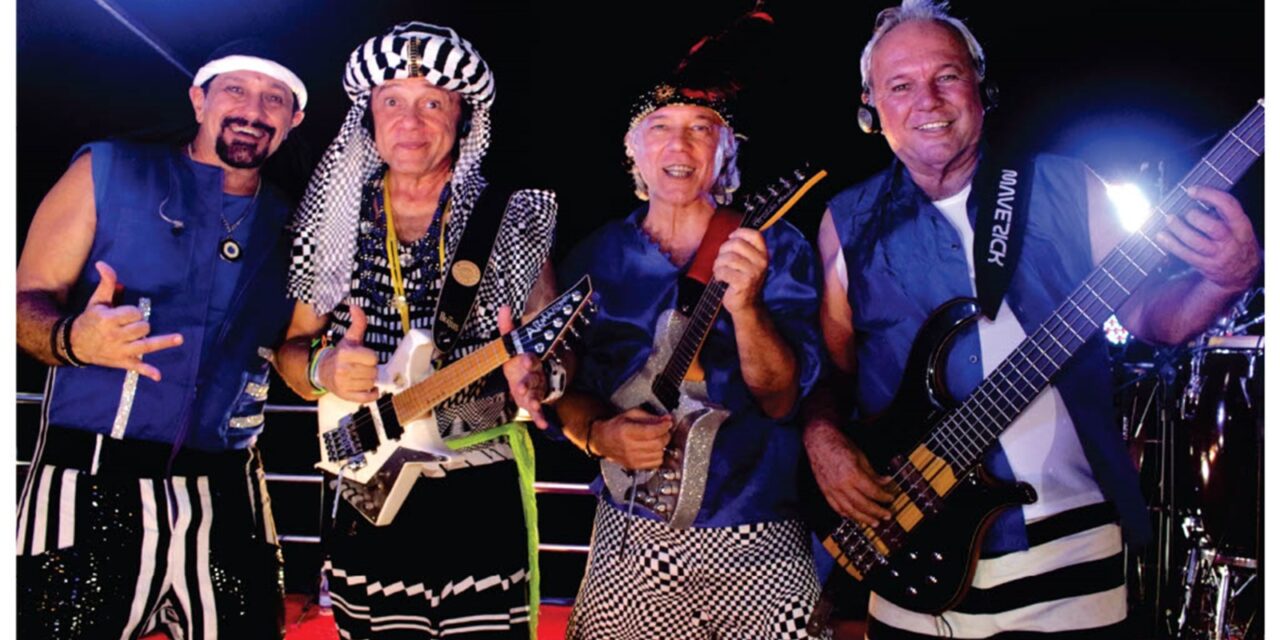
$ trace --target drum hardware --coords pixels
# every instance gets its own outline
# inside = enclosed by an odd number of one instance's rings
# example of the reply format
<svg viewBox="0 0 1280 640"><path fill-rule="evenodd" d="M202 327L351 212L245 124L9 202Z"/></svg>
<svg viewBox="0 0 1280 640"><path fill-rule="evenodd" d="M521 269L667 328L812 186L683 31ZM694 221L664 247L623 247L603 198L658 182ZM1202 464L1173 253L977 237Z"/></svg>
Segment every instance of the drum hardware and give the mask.
<svg viewBox="0 0 1280 640"><path fill-rule="evenodd" d="M1126 362L1117 371L1124 380L1119 393L1120 423L1143 482L1156 537L1146 549L1130 552L1131 619L1142 625L1140 636L1186 640L1256 640L1263 631L1262 584L1258 568L1263 555L1261 502L1263 389L1265 337L1240 334L1261 324L1260 288L1248 292L1233 309L1193 343L1177 350L1157 351L1147 363Z"/></svg>

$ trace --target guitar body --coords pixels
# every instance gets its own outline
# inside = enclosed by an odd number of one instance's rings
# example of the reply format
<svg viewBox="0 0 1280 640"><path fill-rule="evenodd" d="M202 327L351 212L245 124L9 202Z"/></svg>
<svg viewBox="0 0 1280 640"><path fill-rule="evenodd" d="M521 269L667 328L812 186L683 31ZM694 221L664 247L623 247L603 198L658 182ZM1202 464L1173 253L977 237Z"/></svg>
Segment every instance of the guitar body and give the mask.
<svg viewBox="0 0 1280 640"><path fill-rule="evenodd" d="M653 511L675 528L686 528L691 526L701 506L706 484L711 452L718 430L731 413L712 404L707 397L705 381L685 380L681 386L678 406L670 412L653 391L653 383L670 359L686 328L687 318L673 309L664 312L659 318L653 349L644 366L613 393L609 401L621 412L638 406L655 415L671 414L673 418L672 435L665 451L662 464L658 469L633 471L609 460L601 460L602 477L613 499L620 504L630 501L633 488L635 502Z"/></svg>
<svg viewBox="0 0 1280 640"><path fill-rule="evenodd" d="M983 537L995 517L1005 510L1035 501L1034 490L1025 483L1005 483L992 478L979 466L962 476L942 501L939 496L915 502L929 517L899 539L887 559L862 575L861 581L879 595L907 609L932 614L952 608L966 593L975 569ZM941 417L956 404L944 383L945 366L952 339L962 328L976 320L980 311L975 300L959 297L943 305L929 317L918 332L907 361L901 386L887 410L854 426L854 438L879 473L892 476L894 470L909 464L908 457L937 425ZM828 506L808 465L802 465L801 484L806 518L833 557L854 553L843 544L837 531L844 520Z"/></svg>
<svg viewBox="0 0 1280 640"><path fill-rule="evenodd" d="M432 364L436 349L429 331L412 330L401 342L387 363L377 368L376 386L380 394L377 400L364 404L345 401L330 393L319 398L319 419L320 469L337 477L340 494L374 525L382 526L391 523L419 476L443 477L456 458L439 434L435 409L515 356L528 353L540 359L553 356L562 345L566 335L572 333L594 313L590 279L585 276L521 326L473 350L437 371Z"/></svg>
<svg viewBox="0 0 1280 640"><path fill-rule="evenodd" d="M437 477L444 476L441 464L449 461L453 455L440 436L434 412L428 412L424 417L402 424L403 432L398 439L389 436L375 402L363 404L343 400L331 392L320 397L318 405L320 461L316 466L328 474L340 476L342 496L374 525L384 526L392 521L417 478L424 473ZM380 394L395 394L429 377L434 371L432 360L435 351L430 332L414 329L400 344L390 360L378 368L376 384ZM376 448L349 459L343 465L331 460L325 444L325 434L343 428L357 415L367 415L372 419L380 444Z"/></svg>

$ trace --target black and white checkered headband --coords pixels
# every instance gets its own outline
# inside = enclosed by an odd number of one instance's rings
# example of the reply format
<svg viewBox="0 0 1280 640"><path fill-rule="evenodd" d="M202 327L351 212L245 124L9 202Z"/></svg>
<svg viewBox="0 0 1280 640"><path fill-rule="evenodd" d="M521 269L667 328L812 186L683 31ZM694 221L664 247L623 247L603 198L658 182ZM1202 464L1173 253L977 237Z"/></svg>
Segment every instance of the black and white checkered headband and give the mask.
<svg viewBox="0 0 1280 640"><path fill-rule="evenodd" d="M362 123L373 87L393 79L421 77L438 87L457 93L472 106L470 132L459 142L459 156L454 165L452 181L453 215L465 220L484 185L478 169L490 143L490 109L496 93L492 72L470 43L452 29L414 21L398 24L386 33L370 39L352 52L343 75L344 88L353 103L336 138L329 146L313 174L293 222L293 255L289 283L290 295L301 301L311 303L318 314L328 313L347 296L354 262L362 186L382 164L371 136Z"/></svg>

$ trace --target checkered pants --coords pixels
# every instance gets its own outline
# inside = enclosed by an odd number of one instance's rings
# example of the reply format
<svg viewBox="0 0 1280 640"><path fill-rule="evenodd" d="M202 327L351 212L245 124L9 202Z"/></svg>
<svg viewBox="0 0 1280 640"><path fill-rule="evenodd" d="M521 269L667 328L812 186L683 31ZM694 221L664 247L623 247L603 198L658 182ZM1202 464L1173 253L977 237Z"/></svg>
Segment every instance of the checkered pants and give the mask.
<svg viewBox="0 0 1280 640"><path fill-rule="evenodd" d="M568 624L568 640L686 640L765 640L810 638L803 629L819 593L806 531L799 522L791 521L742 525L733 527L678 530L641 517L628 518L624 511L601 501L596 516L588 568Z"/></svg>

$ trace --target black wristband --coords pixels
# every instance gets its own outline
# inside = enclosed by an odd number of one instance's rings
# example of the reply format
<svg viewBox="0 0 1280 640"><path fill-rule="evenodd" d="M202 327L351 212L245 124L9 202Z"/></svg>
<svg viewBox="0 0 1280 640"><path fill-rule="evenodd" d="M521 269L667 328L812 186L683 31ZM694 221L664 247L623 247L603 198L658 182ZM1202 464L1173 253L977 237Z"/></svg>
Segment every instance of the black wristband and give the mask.
<svg viewBox="0 0 1280 640"><path fill-rule="evenodd" d="M62 326L62 343L65 357L71 366L78 367L85 367L86 363L78 358L74 352L71 343L71 334L74 321L78 318L79 314L66 317Z"/></svg>
<svg viewBox="0 0 1280 640"><path fill-rule="evenodd" d="M72 363L62 354L60 347L60 341L62 324L67 321L70 316L64 316L55 320L51 327L50 334L50 347L52 356L58 361L59 365L68 366Z"/></svg>
<svg viewBox="0 0 1280 640"><path fill-rule="evenodd" d="M602 459L602 457L591 450L591 438L594 426L598 419L597 418L593 418L588 421L584 446L584 452L592 461L598 461Z"/></svg>

